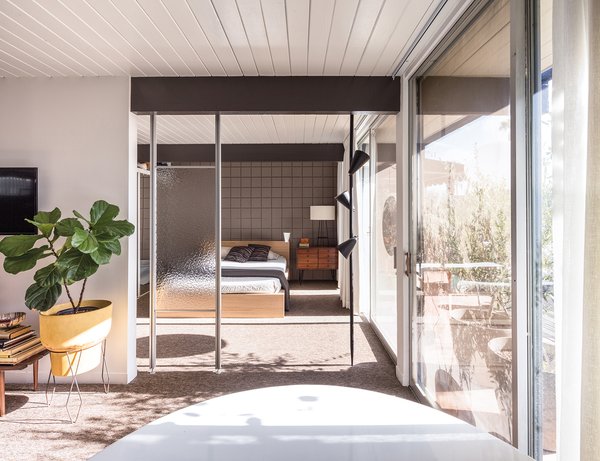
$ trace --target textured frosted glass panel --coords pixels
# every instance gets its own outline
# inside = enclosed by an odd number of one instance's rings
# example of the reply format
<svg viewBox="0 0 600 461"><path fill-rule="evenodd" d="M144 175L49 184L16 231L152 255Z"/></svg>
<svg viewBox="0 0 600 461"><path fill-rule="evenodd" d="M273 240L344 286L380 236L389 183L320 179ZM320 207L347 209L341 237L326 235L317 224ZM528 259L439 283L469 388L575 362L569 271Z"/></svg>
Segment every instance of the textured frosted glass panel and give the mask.
<svg viewBox="0 0 600 461"><path fill-rule="evenodd" d="M159 167L157 171L157 310L162 311L214 310L215 302L215 187L214 168L163 168Z"/></svg>

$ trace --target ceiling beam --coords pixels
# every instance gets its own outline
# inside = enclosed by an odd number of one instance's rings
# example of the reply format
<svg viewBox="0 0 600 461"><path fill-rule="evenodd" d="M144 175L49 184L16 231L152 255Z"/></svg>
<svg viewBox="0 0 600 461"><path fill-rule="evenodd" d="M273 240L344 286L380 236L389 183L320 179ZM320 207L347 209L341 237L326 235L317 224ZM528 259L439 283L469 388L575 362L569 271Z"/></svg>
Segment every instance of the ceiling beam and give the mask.
<svg viewBox="0 0 600 461"><path fill-rule="evenodd" d="M136 77L131 79L131 111L140 114L155 112L162 114L209 114L213 113L276 114L308 114L397 113L400 109L400 79L392 79L388 77L341 77Z"/></svg>
<svg viewBox="0 0 600 461"><path fill-rule="evenodd" d="M222 144L222 161L248 162L253 161L343 161L344 148L342 143L335 144ZM215 157L215 144L157 144L158 162L213 162ZM149 144L138 144L138 162L144 163L149 161Z"/></svg>

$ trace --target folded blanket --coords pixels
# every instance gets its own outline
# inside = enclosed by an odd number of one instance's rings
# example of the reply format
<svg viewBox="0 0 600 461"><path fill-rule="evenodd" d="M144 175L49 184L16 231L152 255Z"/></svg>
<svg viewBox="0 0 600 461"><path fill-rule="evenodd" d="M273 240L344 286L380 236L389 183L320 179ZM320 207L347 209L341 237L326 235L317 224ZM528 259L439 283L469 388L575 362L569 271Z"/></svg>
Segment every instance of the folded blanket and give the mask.
<svg viewBox="0 0 600 461"><path fill-rule="evenodd" d="M285 295L285 311L289 311L290 305L290 294L289 283L285 275L285 273L279 270L269 269L247 269L239 268L233 269L221 268L221 275L224 277L264 277L275 278L279 280L284 291Z"/></svg>

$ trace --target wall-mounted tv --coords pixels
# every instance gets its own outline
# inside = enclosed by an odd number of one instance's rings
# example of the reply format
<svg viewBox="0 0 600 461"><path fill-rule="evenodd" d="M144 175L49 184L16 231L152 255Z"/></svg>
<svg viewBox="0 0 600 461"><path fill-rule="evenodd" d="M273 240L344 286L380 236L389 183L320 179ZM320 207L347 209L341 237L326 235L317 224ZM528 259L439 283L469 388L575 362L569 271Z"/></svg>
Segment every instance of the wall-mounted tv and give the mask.
<svg viewBox="0 0 600 461"><path fill-rule="evenodd" d="M38 169L25 167L23 168L16 168L0 167L0 235L36 234L37 230L34 226L26 222L25 219L32 219L38 210L38 189L37 185L38 181Z"/></svg>

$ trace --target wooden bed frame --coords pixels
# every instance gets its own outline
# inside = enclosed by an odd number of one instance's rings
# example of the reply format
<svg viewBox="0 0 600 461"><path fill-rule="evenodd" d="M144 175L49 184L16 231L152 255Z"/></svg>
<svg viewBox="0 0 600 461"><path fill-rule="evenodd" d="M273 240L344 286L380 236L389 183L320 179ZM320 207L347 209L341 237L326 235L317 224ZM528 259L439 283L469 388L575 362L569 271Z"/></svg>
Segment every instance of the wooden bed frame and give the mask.
<svg viewBox="0 0 600 461"><path fill-rule="evenodd" d="M255 293L233 294L222 294L222 318L283 318L285 315L285 295L282 290L278 293ZM287 279L289 273L290 255L290 246L289 242L280 241L246 240L248 241L222 241L222 246L226 247L241 246L245 246L249 244L261 244L270 246L272 251L286 258L288 265L285 275ZM177 318L215 318L215 312L208 305L206 310L161 310L157 311L157 316L162 318L166 317Z"/></svg>

